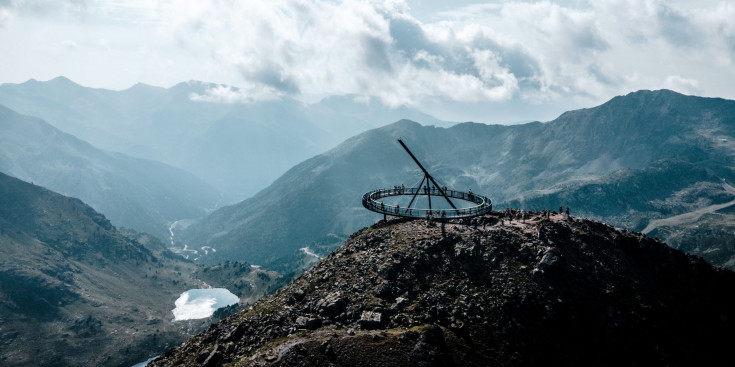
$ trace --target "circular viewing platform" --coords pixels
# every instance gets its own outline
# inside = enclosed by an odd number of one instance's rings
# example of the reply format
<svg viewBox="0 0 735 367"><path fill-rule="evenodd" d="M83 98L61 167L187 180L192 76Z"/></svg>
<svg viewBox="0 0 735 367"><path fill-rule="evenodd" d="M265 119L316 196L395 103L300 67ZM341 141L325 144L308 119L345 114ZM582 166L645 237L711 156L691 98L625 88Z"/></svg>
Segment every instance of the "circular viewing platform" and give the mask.
<svg viewBox="0 0 735 367"><path fill-rule="evenodd" d="M492 211L492 204L489 198L469 192L465 192L448 189L444 190L447 198L456 199L471 203L472 205L467 207L442 209L436 208L423 209L425 208L402 207L398 205L389 205L379 200L390 197L405 196L417 196L417 195L441 198L445 196L435 187L430 189L425 187L405 188L401 187L378 189L364 194L362 200L362 205L367 209L374 212L386 215L413 218L423 218L432 217L436 219L454 219L469 218L484 215Z"/></svg>

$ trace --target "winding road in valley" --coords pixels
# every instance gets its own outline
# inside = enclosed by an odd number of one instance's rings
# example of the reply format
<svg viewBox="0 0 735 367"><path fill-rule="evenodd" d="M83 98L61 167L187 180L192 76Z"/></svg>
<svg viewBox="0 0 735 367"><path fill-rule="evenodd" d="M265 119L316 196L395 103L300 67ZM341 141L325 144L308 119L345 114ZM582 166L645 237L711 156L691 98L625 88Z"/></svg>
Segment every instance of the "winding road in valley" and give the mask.
<svg viewBox="0 0 735 367"><path fill-rule="evenodd" d="M714 212L721 209L735 205L735 200L726 203L707 206L690 212L667 218L657 219L650 222L641 232L647 234L659 227L664 226L674 226L693 222L699 219L702 215ZM735 188L723 182L723 187L727 193L735 195Z"/></svg>

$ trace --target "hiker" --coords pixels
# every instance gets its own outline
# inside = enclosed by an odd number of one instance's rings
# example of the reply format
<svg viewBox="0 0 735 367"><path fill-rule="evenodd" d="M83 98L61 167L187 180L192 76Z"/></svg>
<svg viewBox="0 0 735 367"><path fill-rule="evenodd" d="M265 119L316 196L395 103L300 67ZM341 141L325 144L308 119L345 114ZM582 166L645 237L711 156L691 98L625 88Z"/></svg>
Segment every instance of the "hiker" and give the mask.
<svg viewBox="0 0 735 367"><path fill-rule="evenodd" d="M563 212L563 206L560 206L559 212L560 216Z"/></svg>
<svg viewBox="0 0 735 367"><path fill-rule="evenodd" d="M543 221L537 224L537 239L540 240L544 225L544 223Z"/></svg>
<svg viewBox="0 0 735 367"><path fill-rule="evenodd" d="M570 217L570 210L568 206L566 208L566 219L569 219Z"/></svg>

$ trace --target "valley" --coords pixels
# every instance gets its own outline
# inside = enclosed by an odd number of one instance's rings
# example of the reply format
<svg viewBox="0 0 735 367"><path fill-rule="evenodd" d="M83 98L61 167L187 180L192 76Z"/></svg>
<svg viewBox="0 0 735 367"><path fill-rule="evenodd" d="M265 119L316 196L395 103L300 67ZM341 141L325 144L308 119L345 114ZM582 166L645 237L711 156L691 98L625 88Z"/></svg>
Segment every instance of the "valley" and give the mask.
<svg viewBox="0 0 735 367"><path fill-rule="evenodd" d="M655 229L664 226L675 227L691 223L695 223L701 219L703 215L713 213L720 210L728 208L735 205L735 200L726 203L711 205L697 209L691 212L677 215L672 217L652 220L640 233L648 234ZM723 187L726 192L735 196L735 188L723 182Z"/></svg>
<svg viewBox="0 0 735 367"><path fill-rule="evenodd" d="M209 271L170 252L165 245L154 236L115 228L105 217L77 199L66 197L37 186L0 173L0 320L0 361L7 366L129 366L158 354L200 331L211 322L213 318L184 317L185 321L175 321L172 313L185 290L229 285L218 279L194 274ZM242 284L225 304L250 303L272 290L279 278L279 274L253 269L247 264L248 273L227 276L228 281ZM190 306L188 311L196 313L211 306L205 305Z"/></svg>

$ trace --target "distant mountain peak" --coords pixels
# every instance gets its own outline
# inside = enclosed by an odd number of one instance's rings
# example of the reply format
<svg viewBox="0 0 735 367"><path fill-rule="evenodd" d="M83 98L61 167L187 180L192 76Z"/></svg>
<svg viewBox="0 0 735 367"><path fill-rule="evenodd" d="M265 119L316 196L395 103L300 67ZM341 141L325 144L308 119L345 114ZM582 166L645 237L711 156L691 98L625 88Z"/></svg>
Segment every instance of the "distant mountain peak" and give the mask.
<svg viewBox="0 0 735 367"><path fill-rule="evenodd" d="M399 126L403 126L418 127L423 126L417 122L407 119L402 119L397 121L392 125Z"/></svg>
<svg viewBox="0 0 735 367"><path fill-rule="evenodd" d="M58 83L64 83L78 85L78 84L74 82L70 79L64 76L58 76L50 80L49 81L49 82Z"/></svg>
<svg viewBox="0 0 735 367"><path fill-rule="evenodd" d="M124 91L163 91L166 89L161 87L148 84L140 82L139 82Z"/></svg>

